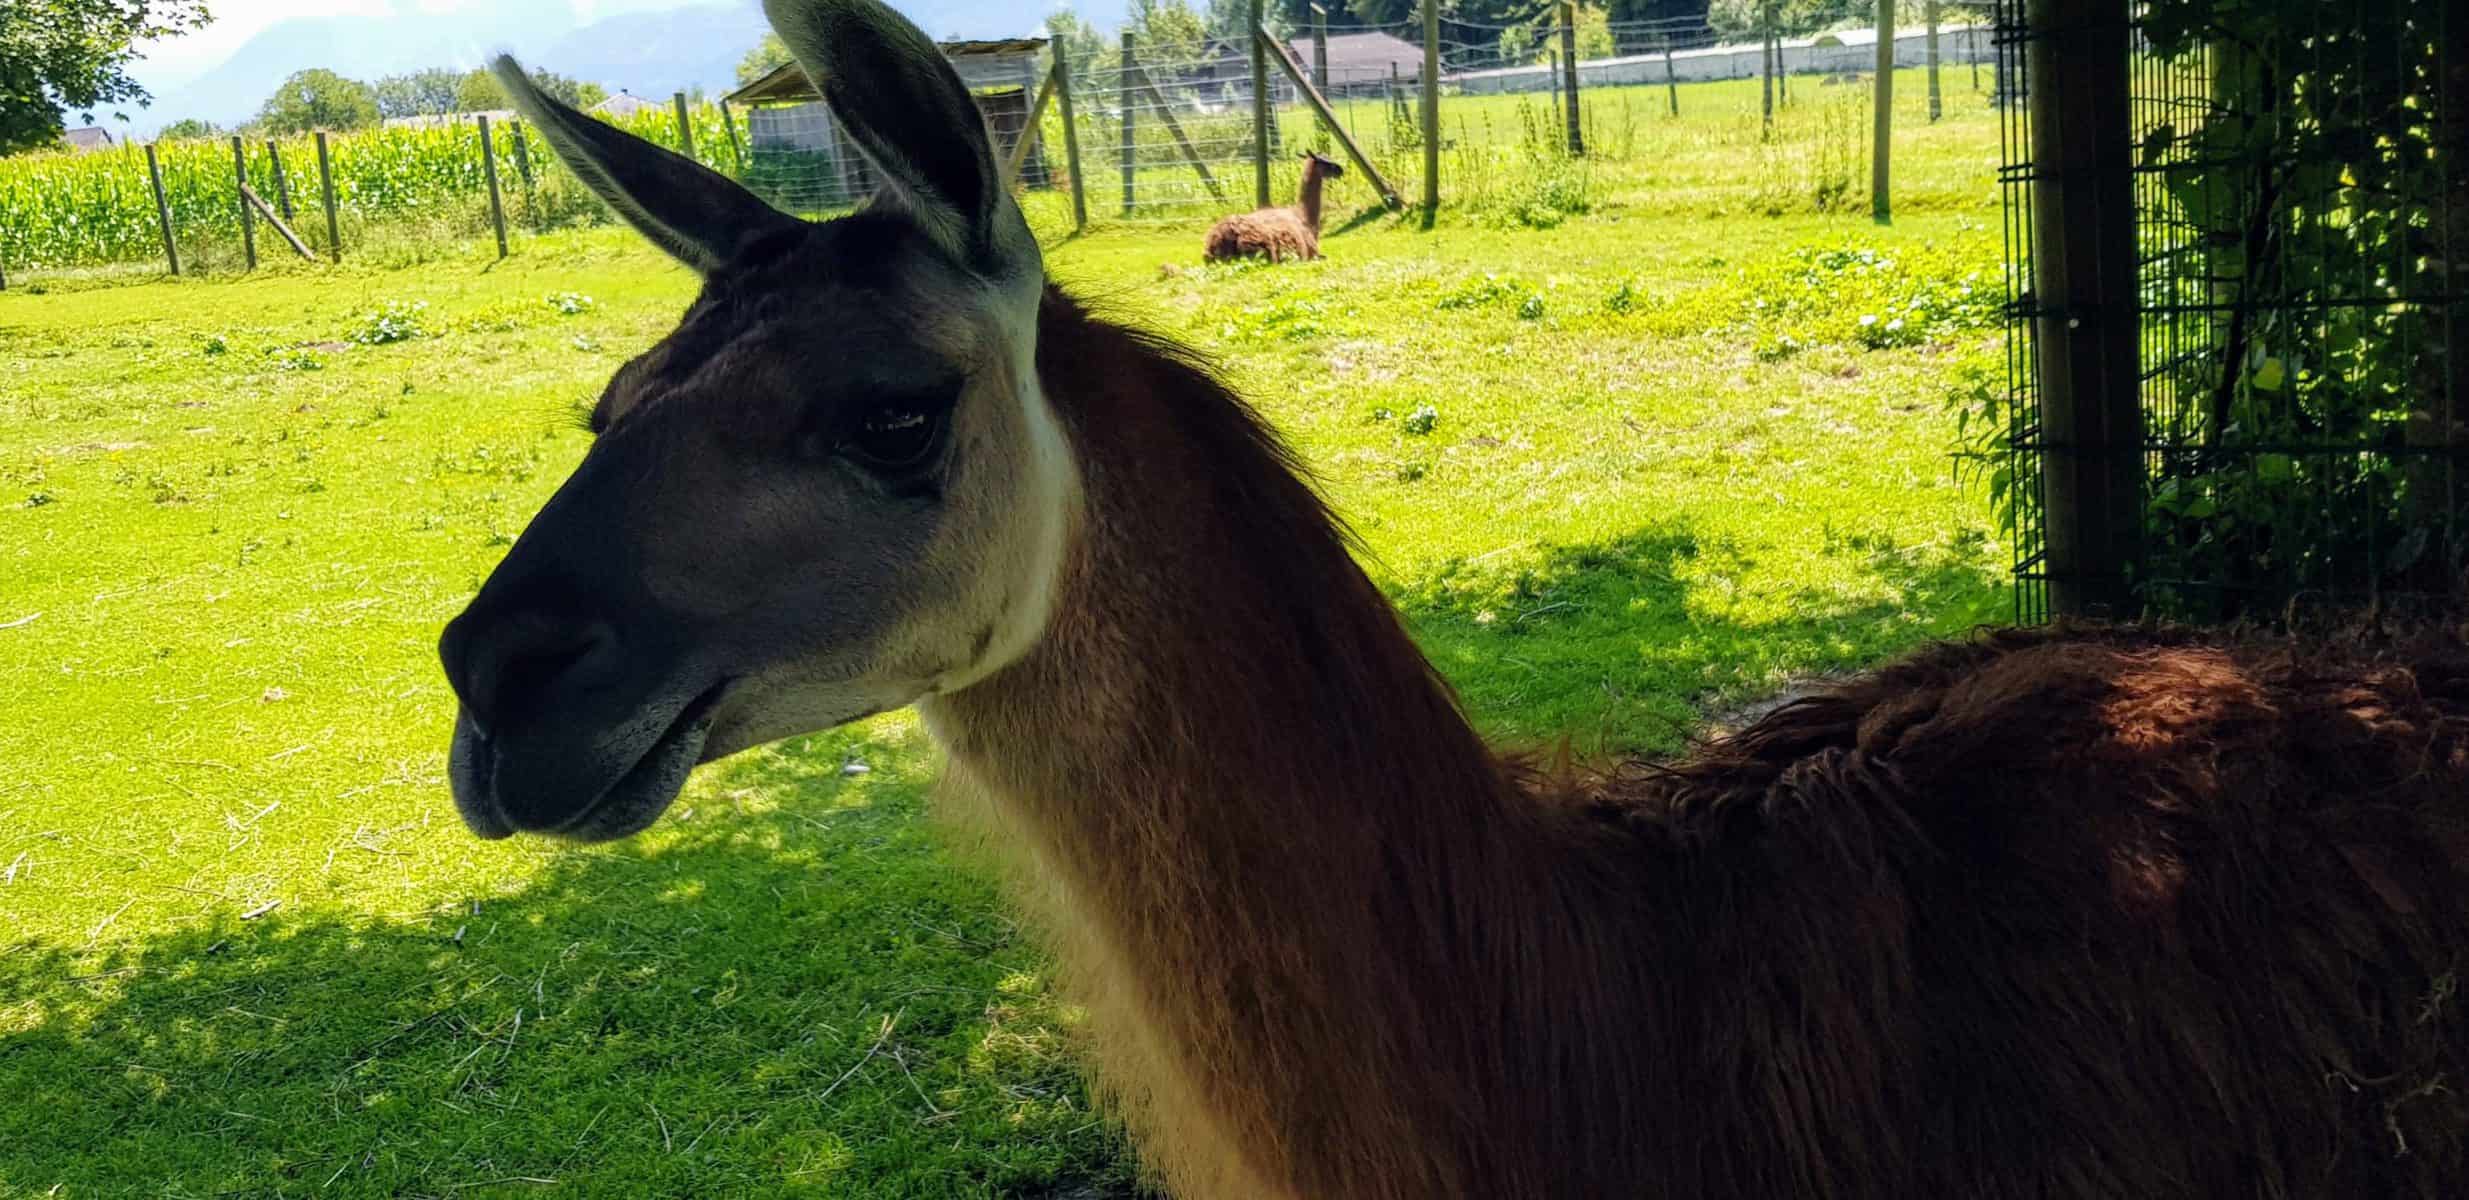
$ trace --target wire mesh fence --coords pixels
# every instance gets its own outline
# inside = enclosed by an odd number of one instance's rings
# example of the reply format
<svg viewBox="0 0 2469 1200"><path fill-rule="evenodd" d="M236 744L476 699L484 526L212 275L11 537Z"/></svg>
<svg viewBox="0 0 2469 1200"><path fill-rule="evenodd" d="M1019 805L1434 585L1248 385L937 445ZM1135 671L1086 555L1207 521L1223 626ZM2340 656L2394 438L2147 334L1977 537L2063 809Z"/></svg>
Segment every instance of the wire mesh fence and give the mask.
<svg viewBox="0 0 2469 1200"><path fill-rule="evenodd" d="M1091 220L1176 223L1296 198L1304 149L1346 161L1350 171L1330 186L1328 210L1345 216L1425 195L1426 141L1435 143L1442 203L1533 208L1578 189L1592 165L1642 162L1653 150L1655 122L1735 124L1758 97L1725 88L1765 76L1765 134L1742 189L1774 189L1775 154L1797 140L1805 190L1825 212L1858 190L1852 161L1867 151L1865 75L1877 65L1873 34L1769 28L1725 38L1700 22L1609 21L1550 5L1533 21L1505 26L1446 22L1435 48L1436 119L1422 112L1426 53L1420 24L1296 31L1264 40L1257 63L1248 37L1155 45L1131 36L1069 63L1069 80L1054 80L1050 50L977 92L1004 156L1033 125L1016 181L1028 193L1074 194ZM476 122L463 118L331 137L340 249L486 236L498 210L517 235L603 217L600 209L513 114L497 114L498 209L488 201ZM787 103L650 105L615 122L727 173L786 211L818 216L859 204L876 186L871 171L824 103L811 99ZM163 258L143 159L134 148L100 156L47 155L0 165L0 265L67 269ZM228 146L207 141L160 143L171 235L191 269L242 266L244 233ZM1966 70L1974 93L1994 93L1997 70L1985 25L1951 4L1936 37L1914 27L1896 40L1895 62ZM314 213L321 177L307 137L244 144L241 168L261 193Z"/></svg>
<svg viewBox="0 0 2469 1200"><path fill-rule="evenodd" d="M2014 292L2010 466L2017 485L2019 616L2035 620L2114 579L2117 606L2198 620L2281 619L2327 610L2423 608L2457 602L2468 562L2461 463L2469 441L2469 165L2469 70L2459 60L2458 8L2391 0L2231 6L2211 0L2059 7L2005 0L1996 38L2028 103L2010 109L2003 174ZM2095 398L2078 345L2102 306L2131 312L2120 430L2105 448L2067 434ZM2072 114L2075 63L2052 48L2102 20L2125 29L2115 42L2125 99L2114 128L2054 130ZM2125 207L2120 252L2090 256L2047 208L2071 173L2077 203L2086 185L2109 189ZM2125 460L2120 485L2096 496L2065 486L2080 461L2097 454ZM2111 147L2094 169L2057 159L2088 140ZM2114 274L2115 295L2085 299L2085 271ZM2115 537L2078 538L2078 528L2114 523Z"/></svg>

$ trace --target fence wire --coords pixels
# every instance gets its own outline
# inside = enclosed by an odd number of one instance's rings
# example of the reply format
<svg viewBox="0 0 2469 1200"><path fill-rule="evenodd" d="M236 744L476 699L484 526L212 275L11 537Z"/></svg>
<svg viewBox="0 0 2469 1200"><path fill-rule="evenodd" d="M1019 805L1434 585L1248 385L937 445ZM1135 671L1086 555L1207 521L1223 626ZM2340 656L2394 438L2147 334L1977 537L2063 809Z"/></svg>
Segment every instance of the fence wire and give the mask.
<svg viewBox="0 0 2469 1200"><path fill-rule="evenodd" d="M2010 469L2017 489L2019 617L2048 616L2054 584L2122 576L2132 606L2182 619L2277 621L2356 611L2437 611L2457 602L2469 573L2469 479L2469 270L2469 72L2459 64L2458 6L2374 0L2315 5L2175 0L2135 7L2127 53L2127 127L2098 134L2132 150L2099 172L2132 197L2132 262L2091 264L2069 256L2059 270L2130 277L2135 331L2134 491L2121 499L2129 547L2053 562L2051 527L2078 518L2044 485L2044 465L2092 452L2050 436L2085 399L2044 369L2068 326L2055 298L2035 294L2051 255L2043 184L2061 169L2035 159L2051 131L2033 129L2030 103L2010 107L2002 172L2012 290ZM2002 0L1997 40L2020 92L2054 86L2025 74L2027 50L2070 30L2036 24L2024 0Z"/></svg>
<svg viewBox="0 0 2469 1200"><path fill-rule="evenodd" d="M1489 26L1445 21L1437 48L1442 201L1483 200L1489 179L1530 164L1517 160L1578 149L1563 142L1570 75L1577 77L1580 138L1591 161L1619 161L1630 153L1637 124L1653 118L1738 120L1739 96L1687 98L1689 86L1772 77L1777 107L1874 70L1876 48L1863 31L1721 35L1701 21L1581 21L1564 28L1555 5L1529 23ZM1070 65L1071 134L1059 98L1043 108L1018 184L1033 192L1079 188L1092 220L1178 222L1254 207L1257 187L1251 46L1237 38L1178 44L1119 42ZM1269 203L1294 202L1307 148L1348 165L1326 200L1333 215L1363 212L1384 199L1352 157L1358 151L1396 196L1413 202L1423 189L1422 27L1414 23L1287 33L1265 54ZM615 123L735 177L776 206L806 216L845 210L871 194L877 180L825 105L812 102L734 108L700 105L651 105ZM342 241L486 236L489 214L474 123L454 117L423 129L388 129L332 136ZM128 150L82 162L65 154L49 173L0 166L0 265L73 267L161 257L142 156ZM175 238L210 270L238 264L241 238L227 145L162 142ZM600 209L520 122L500 122L496 150L508 221L519 233L601 218ZM299 212L316 208L317 170L305 137L280 143L287 179L276 189L262 140L246 145L247 172L261 194L287 196ZM1940 62L1994 88L1996 51L1985 24L1951 4L1936 46ZM1044 57L1017 88L979 89L1002 153L1016 141L1051 67ZM1915 68L1929 60L1923 30L1911 28L1898 39L1897 62ZM1294 76L1313 81L1344 139L1326 128ZM1864 88L1831 93L1865 105ZM1837 113L1823 136L1843 141Z"/></svg>

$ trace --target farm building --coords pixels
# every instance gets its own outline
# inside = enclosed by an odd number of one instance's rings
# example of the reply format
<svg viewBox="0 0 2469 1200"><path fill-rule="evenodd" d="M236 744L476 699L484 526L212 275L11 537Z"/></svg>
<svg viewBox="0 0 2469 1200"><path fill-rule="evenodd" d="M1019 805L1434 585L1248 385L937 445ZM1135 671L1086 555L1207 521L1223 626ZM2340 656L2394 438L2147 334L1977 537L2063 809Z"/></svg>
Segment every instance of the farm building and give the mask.
<svg viewBox="0 0 2469 1200"><path fill-rule="evenodd" d="M65 131L62 139L71 150L85 152L107 149L114 145L114 140L106 129L99 126L89 126Z"/></svg>
<svg viewBox="0 0 2469 1200"><path fill-rule="evenodd" d="M863 159L848 147L818 88L796 63L779 67L723 98L725 104L746 108L747 162L746 182L779 206L795 211L834 207L853 202L870 192L872 183ZM998 154L1008 154L1020 138L1043 76L1043 37L994 41L942 42L944 53L971 88L993 134ZM1040 148L1033 147L1021 170L1021 178L1033 185L1045 185L1049 177Z"/></svg>
<svg viewBox="0 0 2469 1200"><path fill-rule="evenodd" d="M1163 93L1178 106L1201 112L1220 111L1250 102L1251 52L1241 39L1218 39L1207 44L1197 56L1177 60L1171 51L1162 51L1145 65ZM1386 89L1396 84L1412 85L1421 79L1422 51L1418 45L1385 31L1367 30L1330 34L1326 43L1328 76L1324 90L1333 95ZM1293 69L1308 78L1315 74L1315 47L1310 37L1298 37L1279 44ZM1279 105L1301 101L1286 73L1271 65L1269 82L1272 96Z"/></svg>
<svg viewBox="0 0 2469 1200"><path fill-rule="evenodd" d="M1203 45L1196 53L1184 48L1138 46L1135 50L1139 64L1159 90L1180 108L1204 112L1220 111L1248 102L1250 73L1248 50L1235 39L1217 39Z"/></svg>
<svg viewBox="0 0 2469 1200"><path fill-rule="evenodd" d="M1392 78L1407 84L1420 83L1422 52L1418 45L1385 31L1367 30L1329 35L1326 42L1328 78L1324 91L1335 94L1388 87ZM1287 47L1294 62L1309 76L1314 62L1314 45L1309 37L1290 40Z"/></svg>

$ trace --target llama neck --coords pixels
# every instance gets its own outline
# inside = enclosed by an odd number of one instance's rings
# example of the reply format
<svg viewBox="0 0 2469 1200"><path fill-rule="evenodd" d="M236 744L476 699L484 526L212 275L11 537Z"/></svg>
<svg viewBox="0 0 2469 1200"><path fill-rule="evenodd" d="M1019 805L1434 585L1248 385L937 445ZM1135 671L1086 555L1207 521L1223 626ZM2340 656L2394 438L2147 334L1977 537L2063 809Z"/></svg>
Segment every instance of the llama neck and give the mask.
<svg viewBox="0 0 2469 1200"><path fill-rule="evenodd" d="M1366 1147L1412 1147L1407 1130L1480 1122L1476 1089L1433 1086L1436 1073L1472 1082L1497 1068L1497 1048L1474 1028L1495 1022L1518 981L1484 974L1532 969L1517 909L1554 907L1532 840L1536 820L1309 492L1238 404L1197 373L1088 322L1076 347L1050 312L1040 355L1100 384L1056 402L1081 456L1086 507L1052 629L1027 659L926 709L958 772L985 792L1067 897L1067 952L1091 994L1152 1047L1135 1082L1158 1108L1186 1101L1211 1113L1222 1142L1242 1146L1251 1182L1317 1194L1369 1194L1330 1172L1372 1167ZM1447 1006L1417 1008L1418 997L1462 1001L1464 1025ZM1452 1191L1452 1179L1430 1175L1431 1195Z"/></svg>
<svg viewBox="0 0 2469 1200"><path fill-rule="evenodd" d="M1320 231L1322 219L1324 176L1316 164L1307 164L1302 177L1298 207L1305 224L1316 234Z"/></svg>

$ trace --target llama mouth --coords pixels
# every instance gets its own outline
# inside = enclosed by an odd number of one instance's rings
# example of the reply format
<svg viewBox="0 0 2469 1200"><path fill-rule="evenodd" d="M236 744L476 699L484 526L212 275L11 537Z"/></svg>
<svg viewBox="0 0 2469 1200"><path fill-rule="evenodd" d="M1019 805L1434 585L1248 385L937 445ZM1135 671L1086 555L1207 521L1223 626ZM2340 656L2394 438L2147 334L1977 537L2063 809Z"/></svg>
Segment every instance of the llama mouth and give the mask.
<svg viewBox="0 0 2469 1200"><path fill-rule="evenodd" d="M522 819L509 809L498 785L503 750L465 714L459 715L450 762L451 785L459 812L471 832L484 839L499 840L520 832L532 832L582 844L618 840L647 828L672 804L694 767L699 764L719 706L734 681L725 678L686 703L656 740L614 781L569 816L548 823Z"/></svg>

